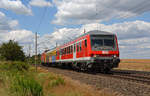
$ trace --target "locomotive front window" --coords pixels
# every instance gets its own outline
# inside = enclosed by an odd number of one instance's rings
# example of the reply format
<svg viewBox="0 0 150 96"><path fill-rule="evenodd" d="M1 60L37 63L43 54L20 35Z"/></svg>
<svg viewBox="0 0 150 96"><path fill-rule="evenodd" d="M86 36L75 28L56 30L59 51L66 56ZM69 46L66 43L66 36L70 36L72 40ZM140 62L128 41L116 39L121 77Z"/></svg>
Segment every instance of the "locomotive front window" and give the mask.
<svg viewBox="0 0 150 96"><path fill-rule="evenodd" d="M104 39L104 46L107 46L115 48L114 47L114 40L112 39Z"/></svg>
<svg viewBox="0 0 150 96"><path fill-rule="evenodd" d="M103 46L103 40L101 39L93 39L92 42L92 46L99 47L99 46Z"/></svg>
<svg viewBox="0 0 150 96"><path fill-rule="evenodd" d="M114 35L92 35L91 38L91 44L92 50L98 50L96 51L101 50L115 50L116 48L115 38Z"/></svg>

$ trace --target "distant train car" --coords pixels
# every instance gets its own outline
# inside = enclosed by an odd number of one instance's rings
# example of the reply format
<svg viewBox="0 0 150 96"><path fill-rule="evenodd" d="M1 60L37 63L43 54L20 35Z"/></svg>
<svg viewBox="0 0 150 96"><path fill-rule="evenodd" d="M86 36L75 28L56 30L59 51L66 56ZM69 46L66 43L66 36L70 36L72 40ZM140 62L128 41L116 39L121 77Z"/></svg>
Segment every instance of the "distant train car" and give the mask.
<svg viewBox="0 0 150 96"><path fill-rule="evenodd" d="M43 53L42 53L41 57L41 61L43 65L45 65L49 66L49 64L56 63L56 49L54 48L55 49L47 50Z"/></svg>
<svg viewBox="0 0 150 96"><path fill-rule="evenodd" d="M42 55L41 59L42 63L47 64L54 64L58 66L62 66L71 67L81 70L91 70L96 71L109 72L110 69L117 67L120 61L119 56L119 51L117 39L117 36L114 34L102 31L96 30L92 30L94 31L90 31L69 42L53 49L53 52L55 49L56 53L56 54L49 55L48 56L49 52L44 52ZM52 60L46 61L48 60L44 58L49 58L53 56L55 56L55 61L53 62L50 61Z"/></svg>

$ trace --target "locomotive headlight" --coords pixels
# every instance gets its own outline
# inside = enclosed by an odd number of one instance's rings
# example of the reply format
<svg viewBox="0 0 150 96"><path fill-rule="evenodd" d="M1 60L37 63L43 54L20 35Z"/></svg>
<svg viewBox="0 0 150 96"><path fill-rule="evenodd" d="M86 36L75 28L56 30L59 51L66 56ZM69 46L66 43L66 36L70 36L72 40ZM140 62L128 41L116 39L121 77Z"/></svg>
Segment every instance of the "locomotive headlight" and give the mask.
<svg viewBox="0 0 150 96"><path fill-rule="evenodd" d="M114 55L113 57L116 58L118 56Z"/></svg>
<svg viewBox="0 0 150 96"><path fill-rule="evenodd" d="M97 55L92 56L95 57L97 57Z"/></svg>
<svg viewBox="0 0 150 96"><path fill-rule="evenodd" d="M95 54L93 57L98 57L100 56Z"/></svg>

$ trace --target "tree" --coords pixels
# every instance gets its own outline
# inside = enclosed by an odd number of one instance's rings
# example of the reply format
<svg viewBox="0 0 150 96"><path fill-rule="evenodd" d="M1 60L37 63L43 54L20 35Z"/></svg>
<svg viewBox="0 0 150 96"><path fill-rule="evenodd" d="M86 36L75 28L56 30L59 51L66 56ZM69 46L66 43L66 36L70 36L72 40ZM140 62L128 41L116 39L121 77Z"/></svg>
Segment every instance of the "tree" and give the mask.
<svg viewBox="0 0 150 96"><path fill-rule="evenodd" d="M0 47L0 57L6 60L17 61L24 61L25 59L25 55L23 51L22 52L22 48L21 45L20 47L18 43L12 40L11 40L7 43L3 43Z"/></svg>

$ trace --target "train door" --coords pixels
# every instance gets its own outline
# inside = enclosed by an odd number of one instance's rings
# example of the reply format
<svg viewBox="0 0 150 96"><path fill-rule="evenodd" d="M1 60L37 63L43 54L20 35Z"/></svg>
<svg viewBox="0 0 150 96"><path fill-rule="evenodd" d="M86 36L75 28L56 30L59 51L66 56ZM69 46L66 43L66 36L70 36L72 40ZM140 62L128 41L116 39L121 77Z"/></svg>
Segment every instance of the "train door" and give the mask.
<svg viewBox="0 0 150 96"><path fill-rule="evenodd" d="M75 62L76 58L76 44L75 42L73 49L73 59Z"/></svg>
<svg viewBox="0 0 150 96"><path fill-rule="evenodd" d="M85 39L83 43L83 49L84 49L83 53L83 57L87 57L87 39Z"/></svg>
<svg viewBox="0 0 150 96"><path fill-rule="evenodd" d="M82 53L83 53L82 57L85 58L86 54L85 56L85 50L86 52L85 47L85 40L83 40L82 43L82 50L83 48Z"/></svg>

